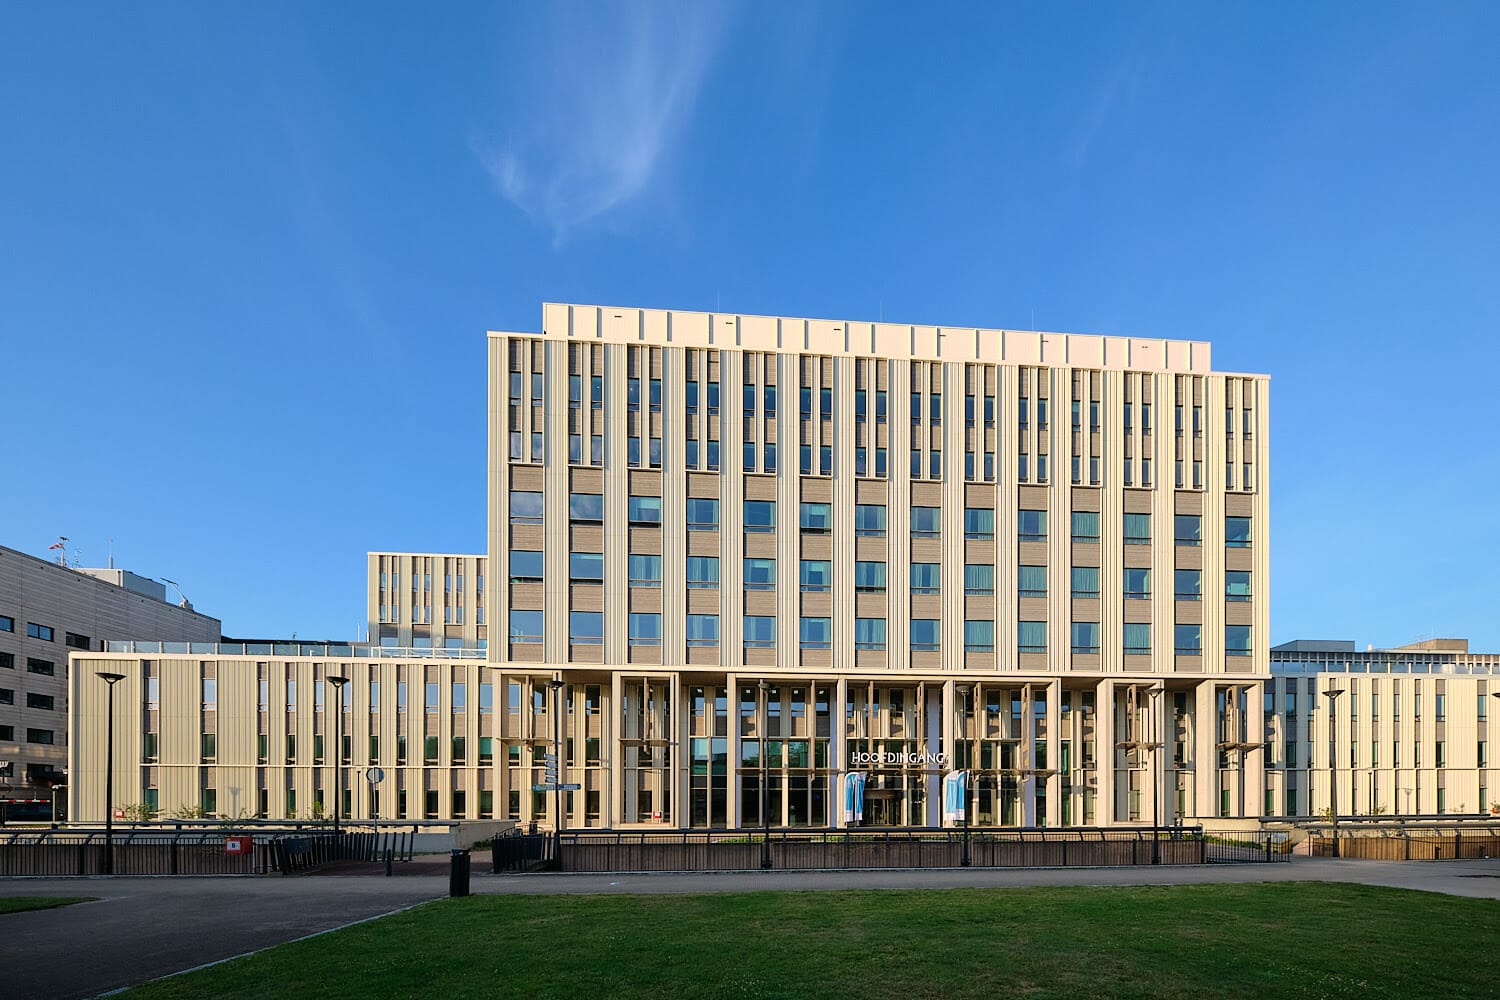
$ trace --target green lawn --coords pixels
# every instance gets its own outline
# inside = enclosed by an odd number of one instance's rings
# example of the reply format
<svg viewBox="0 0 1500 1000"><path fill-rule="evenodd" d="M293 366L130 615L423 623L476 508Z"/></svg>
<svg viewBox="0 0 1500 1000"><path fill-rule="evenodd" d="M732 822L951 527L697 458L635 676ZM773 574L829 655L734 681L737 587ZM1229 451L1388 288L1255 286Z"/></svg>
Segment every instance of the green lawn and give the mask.
<svg viewBox="0 0 1500 1000"><path fill-rule="evenodd" d="M1283 883L1170 887L828 892L655 896L494 896L440 901L400 914L152 985L130 994L145 997L628 997L1085 997L1495 997L1500 989L1500 902L1341 884Z"/></svg>
<svg viewBox="0 0 1500 1000"><path fill-rule="evenodd" d="M34 910L40 910L61 907L83 902L93 901L96 897L0 897L0 914L16 913Z"/></svg>

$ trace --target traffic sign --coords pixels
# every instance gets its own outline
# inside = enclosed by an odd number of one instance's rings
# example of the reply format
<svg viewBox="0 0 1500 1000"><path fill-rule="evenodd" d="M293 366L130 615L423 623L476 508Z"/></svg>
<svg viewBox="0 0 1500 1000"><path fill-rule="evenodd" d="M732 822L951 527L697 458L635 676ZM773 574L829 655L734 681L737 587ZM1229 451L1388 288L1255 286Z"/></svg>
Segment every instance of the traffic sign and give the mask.
<svg viewBox="0 0 1500 1000"><path fill-rule="evenodd" d="M572 791L581 790L581 784L571 783L558 785L554 783L533 784L533 790L539 792L566 791Z"/></svg>

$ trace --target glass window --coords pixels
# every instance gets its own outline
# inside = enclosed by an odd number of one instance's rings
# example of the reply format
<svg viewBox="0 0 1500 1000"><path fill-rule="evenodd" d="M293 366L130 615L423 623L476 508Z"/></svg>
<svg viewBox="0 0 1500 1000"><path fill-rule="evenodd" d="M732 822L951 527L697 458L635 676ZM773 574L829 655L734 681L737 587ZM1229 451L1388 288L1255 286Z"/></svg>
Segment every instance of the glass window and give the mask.
<svg viewBox="0 0 1500 1000"><path fill-rule="evenodd" d="M1047 566L1023 565L1019 567L1018 580L1018 597L1047 597Z"/></svg>
<svg viewBox="0 0 1500 1000"><path fill-rule="evenodd" d="M542 551L524 550L512 550L509 555L510 579L512 583L539 583L543 581L544 565L544 555Z"/></svg>
<svg viewBox="0 0 1500 1000"><path fill-rule="evenodd" d="M1150 513L1125 513L1124 518L1124 543L1128 545L1137 544L1151 544Z"/></svg>
<svg viewBox="0 0 1500 1000"><path fill-rule="evenodd" d="M1226 625L1225 632L1226 655L1233 656L1251 656L1251 625Z"/></svg>
<svg viewBox="0 0 1500 1000"><path fill-rule="evenodd" d="M744 500L743 505L743 520L744 530L749 533L757 533L772 532L775 528L775 502L767 500Z"/></svg>
<svg viewBox="0 0 1500 1000"><path fill-rule="evenodd" d="M1252 595L1251 586L1251 571L1229 570L1226 573L1226 599L1230 601L1249 601Z"/></svg>
<svg viewBox="0 0 1500 1000"><path fill-rule="evenodd" d="M1195 624L1176 624L1174 628L1175 650L1178 655L1201 655L1201 625Z"/></svg>
<svg viewBox="0 0 1500 1000"><path fill-rule="evenodd" d="M1151 627L1149 623L1124 623L1124 652L1128 655L1144 655L1150 653L1150 631Z"/></svg>
<svg viewBox="0 0 1500 1000"><path fill-rule="evenodd" d="M715 556L688 556L686 562L686 572L687 588L692 589L698 589L717 588L719 584L719 558Z"/></svg>
<svg viewBox="0 0 1500 1000"><path fill-rule="evenodd" d="M886 533L886 507L881 505L857 504L855 512L855 535L884 537Z"/></svg>
<svg viewBox="0 0 1500 1000"><path fill-rule="evenodd" d="M912 508L911 532L913 537L936 537L940 535L941 527L941 507L932 507L916 506Z"/></svg>
<svg viewBox="0 0 1500 1000"><path fill-rule="evenodd" d="M800 622L800 643L802 649L828 649L831 645L831 619L824 617L801 617Z"/></svg>
<svg viewBox="0 0 1500 1000"><path fill-rule="evenodd" d="M746 648L766 648L775 646L775 616L745 616L743 620L744 630L744 644Z"/></svg>
<svg viewBox="0 0 1500 1000"><path fill-rule="evenodd" d="M800 509L800 524L802 532L812 534L827 534L832 530L830 504L826 503L813 503L803 502Z"/></svg>
<svg viewBox="0 0 1500 1000"><path fill-rule="evenodd" d="M652 496L630 496L629 501L628 512L630 525L661 525L661 498Z"/></svg>
<svg viewBox="0 0 1500 1000"><path fill-rule="evenodd" d="M1201 516L1192 514L1179 514L1174 517L1175 531L1175 543L1180 546L1200 546L1202 541L1201 526Z"/></svg>
<svg viewBox="0 0 1500 1000"><path fill-rule="evenodd" d="M509 625L511 643L539 643L543 641L543 610L523 610L513 609L510 613Z"/></svg>
<svg viewBox="0 0 1500 1000"><path fill-rule="evenodd" d="M802 592L825 592L831 589L831 563L827 560L802 560L800 568L800 586Z"/></svg>
<svg viewBox="0 0 1500 1000"><path fill-rule="evenodd" d="M661 556L652 554L629 554L629 582L631 586L656 587L661 587Z"/></svg>
<svg viewBox="0 0 1500 1000"><path fill-rule="evenodd" d="M1072 537L1074 542L1099 542L1099 512L1087 511L1073 511L1072 516Z"/></svg>
<svg viewBox="0 0 1500 1000"><path fill-rule="evenodd" d="M940 593L941 582L941 564L933 563L912 563L910 569L910 589L912 594L935 594Z"/></svg>
<svg viewBox="0 0 1500 1000"><path fill-rule="evenodd" d="M577 644L600 645L603 641L603 612L570 611L570 642Z"/></svg>
<svg viewBox="0 0 1500 1000"><path fill-rule="evenodd" d="M994 594L994 564L966 564L964 580L965 594L969 596L985 596Z"/></svg>
<svg viewBox="0 0 1500 1000"><path fill-rule="evenodd" d="M1227 516L1225 521L1226 527L1226 547L1249 547L1251 543L1251 521L1250 517Z"/></svg>
<svg viewBox="0 0 1500 1000"><path fill-rule="evenodd" d="M1045 653L1047 649L1047 623L1043 621L1020 621L1018 625L1018 652L1023 653Z"/></svg>
<svg viewBox="0 0 1500 1000"><path fill-rule="evenodd" d="M631 612L628 616L629 642L635 645L661 645L661 613L637 613Z"/></svg>
<svg viewBox="0 0 1500 1000"><path fill-rule="evenodd" d="M1193 569L1177 569L1174 574L1176 600L1183 601L1196 601L1201 600L1202 593L1201 588L1201 570Z"/></svg>
<svg viewBox="0 0 1500 1000"><path fill-rule="evenodd" d="M1127 567L1124 571L1124 593L1126 599L1145 599L1150 597L1150 572L1149 568Z"/></svg>
<svg viewBox="0 0 1500 1000"><path fill-rule="evenodd" d="M1099 598L1099 571L1097 567L1074 566L1072 570L1072 597L1077 598Z"/></svg>
<svg viewBox="0 0 1500 1000"><path fill-rule="evenodd" d="M885 562L867 561L860 561L855 563L855 587L857 592L884 592L886 588L886 566Z"/></svg>
<svg viewBox="0 0 1500 1000"><path fill-rule="evenodd" d="M877 618L855 618L855 649L882 650L886 648L886 633L887 623L885 619Z"/></svg>
<svg viewBox="0 0 1500 1000"><path fill-rule="evenodd" d="M603 522L603 494L583 493L571 493L570 498L570 518L575 521L594 522Z"/></svg>
<svg viewBox="0 0 1500 1000"><path fill-rule="evenodd" d="M990 508L965 508L965 537L969 539L987 540L994 538L994 510Z"/></svg>
<svg viewBox="0 0 1500 1000"><path fill-rule="evenodd" d="M688 614L686 624L687 628L686 635L688 646L715 646L719 644L719 616L714 614Z"/></svg>
<svg viewBox="0 0 1500 1000"><path fill-rule="evenodd" d="M686 502L686 518L688 530L717 530L719 523L719 500L715 498L689 498Z"/></svg>
<svg viewBox="0 0 1500 1000"><path fill-rule="evenodd" d="M1023 510L1018 511L1018 536L1020 541L1046 541L1047 535L1047 512L1043 510Z"/></svg>
<svg viewBox="0 0 1500 1000"><path fill-rule="evenodd" d="M570 579L574 582L584 582L589 583L602 582L604 575L604 557L602 553L577 552L570 552L569 567Z"/></svg>
<svg viewBox="0 0 1500 1000"><path fill-rule="evenodd" d="M937 619L912 619L911 624L911 650L916 651L938 651L941 647L941 621Z"/></svg>
<svg viewBox="0 0 1500 1000"><path fill-rule="evenodd" d="M767 590L774 589L776 584L776 560L768 558L745 558L744 563L744 587L749 590Z"/></svg>
<svg viewBox="0 0 1500 1000"><path fill-rule="evenodd" d="M994 648L994 622L987 620L966 620L964 624L964 643L966 652L992 652Z"/></svg>
<svg viewBox="0 0 1500 1000"><path fill-rule="evenodd" d="M544 519L543 496L542 492L520 491L510 491L510 519L512 524L542 524Z"/></svg>
<svg viewBox="0 0 1500 1000"><path fill-rule="evenodd" d="M1095 622L1072 622L1072 652L1079 654L1097 654L1099 650L1099 625Z"/></svg>

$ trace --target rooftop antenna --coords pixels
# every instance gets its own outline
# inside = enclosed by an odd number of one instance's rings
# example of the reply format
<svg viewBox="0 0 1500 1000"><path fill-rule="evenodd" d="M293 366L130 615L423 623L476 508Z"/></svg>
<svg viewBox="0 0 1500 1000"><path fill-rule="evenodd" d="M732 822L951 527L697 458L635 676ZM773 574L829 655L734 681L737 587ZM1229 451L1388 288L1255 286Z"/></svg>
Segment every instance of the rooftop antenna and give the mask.
<svg viewBox="0 0 1500 1000"><path fill-rule="evenodd" d="M112 570L114 569L113 549L113 538L109 538L108 557L108 568Z"/></svg>

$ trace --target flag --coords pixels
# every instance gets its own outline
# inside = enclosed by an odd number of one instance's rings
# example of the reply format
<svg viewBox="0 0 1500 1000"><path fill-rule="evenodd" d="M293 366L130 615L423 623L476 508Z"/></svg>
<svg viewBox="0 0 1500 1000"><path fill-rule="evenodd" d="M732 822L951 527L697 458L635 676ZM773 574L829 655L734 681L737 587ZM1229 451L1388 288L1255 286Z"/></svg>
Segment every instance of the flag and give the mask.
<svg viewBox="0 0 1500 1000"><path fill-rule="evenodd" d="M58 542L48 546L48 550L62 549L64 546L62 542Z"/></svg>
<svg viewBox="0 0 1500 1000"><path fill-rule="evenodd" d="M944 819L960 823L966 814L967 800L968 771L958 770L946 774L943 784L943 807Z"/></svg>
<svg viewBox="0 0 1500 1000"><path fill-rule="evenodd" d="M862 822L863 818L864 790L866 782L866 775L861 772L850 772L845 775L844 786L844 820L846 825L853 825Z"/></svg>

